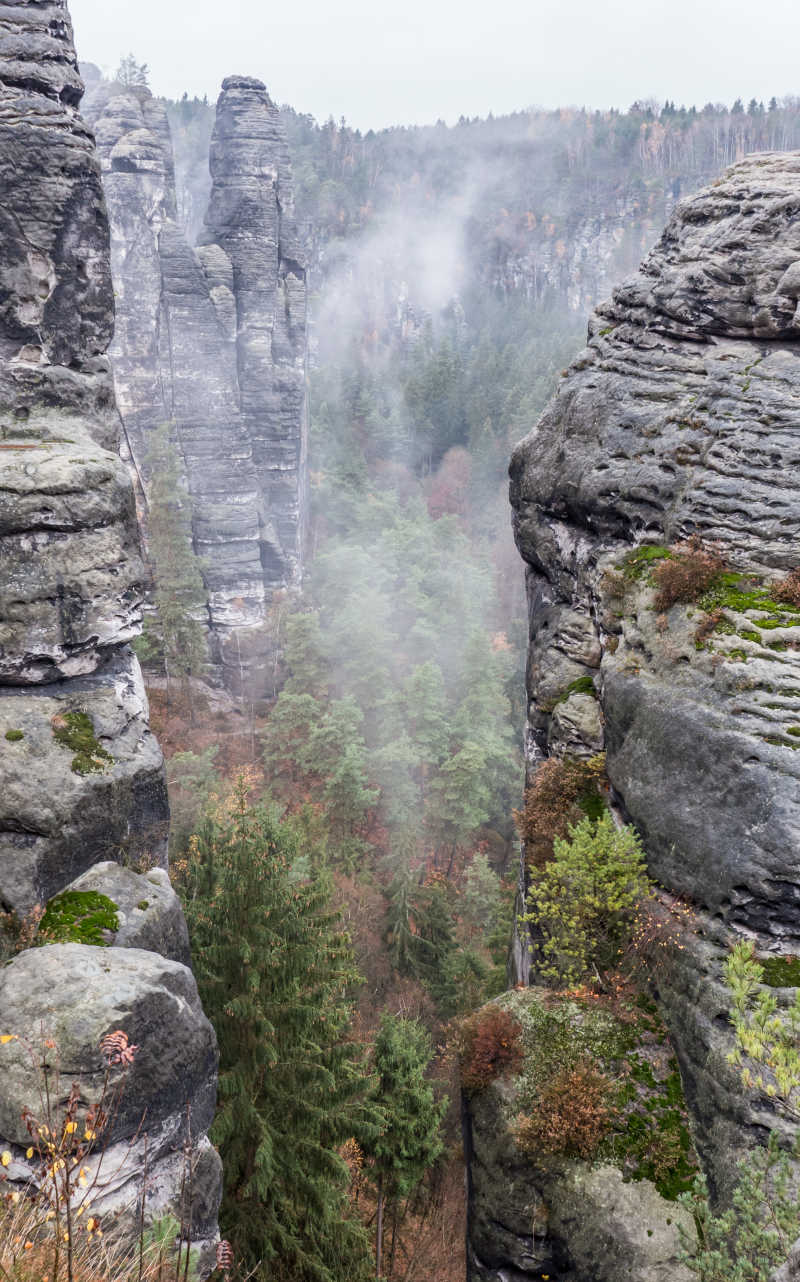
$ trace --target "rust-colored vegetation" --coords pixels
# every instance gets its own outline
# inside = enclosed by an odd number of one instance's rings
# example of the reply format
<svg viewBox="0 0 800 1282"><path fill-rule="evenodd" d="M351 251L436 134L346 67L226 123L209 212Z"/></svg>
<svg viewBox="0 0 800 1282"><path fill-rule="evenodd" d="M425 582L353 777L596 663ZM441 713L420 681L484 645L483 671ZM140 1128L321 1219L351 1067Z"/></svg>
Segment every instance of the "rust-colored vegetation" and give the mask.
<svg viewBox="0 0 800 1282"><path fill-rule="evenodd" d="M585 761L568 758L549 758L541 764L531 785L526 789L523 808L514 814L518 830L525 845L527 862L530 866L541 867L552 857L554 839L567 837L569 829L586 816L596 817L602 812L606 788L605 777L605 754L599 754Z"/></svg>
<svg viewBox="0 0 800 1282"><path fill-rule="evenodd" d="M535 1158L543 1154L555 1154L586 1159L593 1158L611 1126L613 1110L610 1100L610 1082L591 1060L584 1060L575 1065L567 1067L552 1077L541 1090L535 1113L523 1116L517 1124L516 1141L522 1152Z"/></svg>
<svg viewBox="0 0 800 1282"><path fill-rule="evenodd" d="M462 1021L459 1035L461 1066L461 1081L464 1091L470 1094L483 1090L500 1077L514 1075L520 1071L524 1058L521 1036L522 1030L518 1020L507 1011L496 1005L491 1005Z"/></svg>
<svg viewBox="0 0 800 1282"><path fill-rule="evenodd" d="M725 569L725 563L719 549L714 546L703 544L699 536L694 535L688 541L676 545L671 551L671 555L655 564L652 574L656 587L654 605L657 612L666 611L676 604L694 602L706 592Z"/></svg>

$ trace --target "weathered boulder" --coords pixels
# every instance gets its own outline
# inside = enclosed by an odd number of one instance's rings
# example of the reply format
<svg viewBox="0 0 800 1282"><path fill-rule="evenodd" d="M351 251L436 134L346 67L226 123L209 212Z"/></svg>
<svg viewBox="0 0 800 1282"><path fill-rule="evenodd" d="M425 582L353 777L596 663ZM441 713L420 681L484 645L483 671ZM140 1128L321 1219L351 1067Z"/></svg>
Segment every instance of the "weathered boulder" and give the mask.
<svg viewBox="0 0 800 1282"><path fill-rule="evenodd" d="M148 727L148 706L137 659L128 649L116 653L103 669L88 676L37 687L7 689L0 701L0 759L4 786L0 800L0 901L21 914L50 898L96 862L110 859L166 866L168 807L161 750Z"/></svg>
<svg viewBox="0 0 800 1282"><path fill-rule="evenodd" d="M219 1161L204 1136L213 1116L216 1090L217 1047L214 1031L203 1013L190 969L140 949L92 947L80 944L55 944L29 950L13 959L0 974L0 1029L15 1039L0 1047L3 1087L0 1097L0 1136L14 1159L6 1172L14 1183L36 1179L36 1159L25 1158L30 1139L22 1111L27 1108L42 1123L41 1076L46 1070L55 1114L63 1108L74 1080L80 1081L80 1118L103 1101L110 1119L86 1159L90 1183L98 1183L91 1207L98 1214L129 1217L135 1209L147 1164L146 1219L156 1219L167 1208L180 1211L182 1177L188 1161L194 1166L197 1195L192 1233L198 1239L213 1235L219 1194ZM135 1049L131 1067L111 1067L100 1048L103 1037L120 1030Z"/></svg>
<svg viewBox="0 0 800 1282"><path fill-rule="evenodd" d="M21 1116L25 1104L32 1108L35 1089L26 1042L37 1040L40 1031L55 1043L54 1066L60 1082L55 1098L65 1098L73 1078L80 1077L82 1097L88 1105L97 1101L102 1093L106 1067L99 1043L106 1034L121 1028L138 1049L108 1135L115 1140L132 1137L143 1122L148 1130L191 1107L196 1129L205 1130L213 1117L217 1053L215 1035L201 1008L194 979L189 968L146 950L96 947L71 943L46 945L20 953L0 972L0 1028L22 1039L3 1048L4 1090L0 1102L0 1134L17 1145L26 1145L27 1132Z"/></svg>
<svg viewBox="0 0 800 1282"><path fill-rule="evenodd" d="M142 874L113 862L107 861L96 864L67 887L66 891L95 892L108 897L117 907L118 928L108 940L115 947L144 949L155 952L166 958L190 966L190 956L188 932L180 901L171 886L167 872L161 868L154 868Z"/></svg>
<svg viewBox="0 0 800 1282"><path fill-rule="evenodd" d="M511 465L511 498L517 544L527 565L531 626L528 756L531 773L549 750L580 755L597 749L596 723L565 738L555 684L591 677L599 694L613 802L643 835L651 871L664 887L683 896L698 912L694 944L675 954L676 971L659 979L703 1156L716 1189L729 1188L734 1148L763 1135L770 1120L737 1103L742 1093L724 1078L725 992L699 961L710 920L722 951L742 931L765 950L793 953L800 943L800 752L800 611L779 596L775 582L800 563L800 450L796 406L800 389L796 316L800 226L795 213L800 192L800 155L749 156L712 186L677 206L663 236L634 279L620 287L590 321L588 346L574 361L533 433L516 448ZM690 535L717 547L727 569L695 601L657 608L654 566ZM586 639L583 659L575 652L576 615Z"/></svg>

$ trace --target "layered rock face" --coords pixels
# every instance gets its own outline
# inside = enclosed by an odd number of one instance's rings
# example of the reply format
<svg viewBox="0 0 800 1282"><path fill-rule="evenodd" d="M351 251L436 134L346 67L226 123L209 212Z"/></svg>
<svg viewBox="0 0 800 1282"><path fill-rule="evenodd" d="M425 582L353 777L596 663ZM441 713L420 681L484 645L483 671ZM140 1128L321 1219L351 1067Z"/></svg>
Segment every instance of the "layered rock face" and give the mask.
<svg viewBox="0 0 800 1282"><path fill-rule="evenodd" d="M0 565L0 909L24 916L83 875L93 877L91 891L120 895L116 949L74 944L27 949L6 965L0 987L1 1031L20 1039L49 1035L59 1041L65 1076L85 1073L103 1079L98 1039L120 1027L141 1046L141 1073L131 1083L111 1146L117 1156L97 1183L103 1211L128 1214L143 1186L142 1152L121 1162L148 1109L149 1164L154 1191L148 1217L178 1205L181 1163L188 1159L203 1170L192 1232L200 1240L214 1236L220 1166L204 1135L213 1111L216 1056L215 1034L203 1015L190 969L185 924L165 873L168 809L162 754L148 726L148 710L139 666L127 643L139 633L144 582L132 485L119 453L119 423L108 357L114 319L107 218L92 134L77 113L82 93L65 2L22 1L0 12L0 169L4 193L0 255ZM0 1130L14 1161L6 1173L12 1182L38 1178L26 1161L21 1109L39 1099L35 1063L15 1039L0 1071ZM141 862L154 882L117 864ZM184 1108L195 1101L190 1132Z"/></svg>
<svg viewBox="0 0 800 1282"><path fill-rule="evenodd" d="M91 135L76 111L81 94L68 15L63 3L19 5L2 18L0 129L0 165L5 193L0 271L0 543L0 715L4 787L0 810L0 902L23 913L102 857L147 855L157 865L165 860L168 813L161 755L147 725L147 706L138 665L127 644L139 631L144 576L131 485L118 452L119 423L106 351L113 332L113 300L102 189ZM53 727L83 717L108 754L110 769L72 770L73 755Z"/></svg>
<svg viewBox="0 0 800 1282"><path fill-rule="evenodd" d="M235 77L225 81L219 102L211 158L213 183L203 246L195 252L176 222L174 171L166 112L144 89L120 94L118 86L99 85L88 107L95 126L112 229L112 266L117 298L117 330L112 350L117 396L125 426L127 449L140 487L145 531L149 436L167 422L182 459L196 551L204 561L212 670L234 693L262 692L272 645L266 619L275 590L298 585L301 573L306 471L305 276L293 226L293 203L288 151L279 115L261 82Z"/></svg>
<svg viewBox="0 0 800 1282"><path fill-rule="evenodd" d="M651 872L668 894L684 897L693 908L693 926L654 979L675 1044L701 1155L718 1192L730 1187L734 1155L777 1122L768 1101L746 1100L736 1073L727 1066L729 998L720 979L729 941L745 933L766 953L794 954L800 943L800 752L800 612L775 596L774 583L800 562L800 434L797 417L800 341L800 158L796 153L754 155L677 207L660 241L634 278L619 288L590 320L588 345L572 364L542 419L511 459L511 498L517 542L526 563L530 609L528 762L531 774L545 754L590 756L604 745L615 804L644 837ZM694 535L718 546L728 571L706 600L657 611L651 568L669 547ZM595 691L567 693L574 680L589 676Z"/></svg>

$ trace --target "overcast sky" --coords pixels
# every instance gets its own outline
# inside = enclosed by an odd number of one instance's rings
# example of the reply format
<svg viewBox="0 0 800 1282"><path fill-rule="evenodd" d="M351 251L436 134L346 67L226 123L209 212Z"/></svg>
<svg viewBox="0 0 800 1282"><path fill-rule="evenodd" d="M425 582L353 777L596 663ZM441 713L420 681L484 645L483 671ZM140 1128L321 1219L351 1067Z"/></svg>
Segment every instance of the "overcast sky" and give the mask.
<svg viewBox="0 0 800 1282"><path fill-rule="evenodd" d="M234 72L263 78L275 99L323 119L332 114L364 129L494 113L499 114L534 105L628 106L638 97L670 98L686 104L800 94L800 0L595 0L366 0L70 0L79 56L112 71L127 51L150 66L153 91L170 96L205 94L214 101L223 77Z"/></svg>

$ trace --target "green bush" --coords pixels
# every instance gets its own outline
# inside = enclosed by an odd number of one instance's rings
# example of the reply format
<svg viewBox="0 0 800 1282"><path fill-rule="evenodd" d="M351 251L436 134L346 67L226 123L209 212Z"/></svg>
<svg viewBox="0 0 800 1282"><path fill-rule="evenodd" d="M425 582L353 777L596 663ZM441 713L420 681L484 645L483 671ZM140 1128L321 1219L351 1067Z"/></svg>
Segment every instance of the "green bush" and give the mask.
<svg viewBox="0 0 800 1282"><path fill-rule="evenodd" d="M641 842L631 827L617 828L610 812L595 820L588 817L570 829L568 839L555 838L552 859L541 868L531 868L527 912L521 920L532 925L539 939L541 977L565 986L576 985L596 971L611 971L618 963L630 935L636 908L650 888Z"/></svg>

